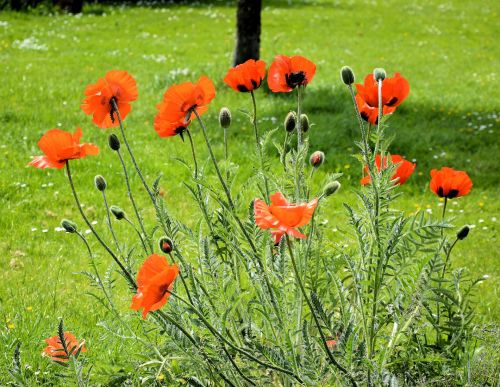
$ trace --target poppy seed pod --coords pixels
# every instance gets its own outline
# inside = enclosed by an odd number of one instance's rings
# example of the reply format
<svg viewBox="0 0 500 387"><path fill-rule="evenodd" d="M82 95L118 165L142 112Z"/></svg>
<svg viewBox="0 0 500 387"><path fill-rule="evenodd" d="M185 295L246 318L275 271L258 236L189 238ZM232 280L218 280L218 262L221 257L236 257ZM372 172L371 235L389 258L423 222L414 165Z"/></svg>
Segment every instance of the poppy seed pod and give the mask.
<svg viewBox="0 0 500 387"><path fill-rule="evenodd" d="M107 188L107 184L106 181L103 176L99 175L98 175L94 177L94 182L97 189L102 192L103 191Z"/></svg>
<svg viewBox="0 0 500 387"><path fill-rule="evenodd" d="M351 68L347 66L343 66L341 70L341 79L343 82L345 84L349 86L355 82L355 76Z"/></svg>
<svg viewBox="0 0 500 387"><path fill-rule="evenodd" d="M465 225L458 231L457 235L457 239L461 240L465 239L468 235L470 230L469 226Z"/></svg>
<svg viewBox="0 0 500 387"><path fill-rule="evenodd" d="M305 133L309 130L310 126L309 120L307 115L305 114L301 114L300 119L301 125L301 129L303 133Z"/></svg>
<svg viewBox="0 0 500 387"><path fill-rule="evenodd" d="M285 129L287 132L291 132L295 129L296 125L297 117L296 113L293 111L292 111L288 113L285 119L284 124Z"/></svg>
<svg viewBox="0 0 500 387"><path fill-rule="evenodd" d="M309 162L310 162L310 164L313 168L317 168L321 166L324 163L325 157L324 153L320 151L315 151L315 152L311 154Z"/></svg>
<svg viewBox="0 0 500 387"><path fill-rule="evenodd" d="M221 127L225 129L230 127L232 118L230 110L226 107L222 107L219 114L219 122Z"/></svg>
<svg viewBox="0 0 500 387"><path fill-rule="evenodd" d="M338 181L334 181L325 185L324 189L323 190L323 196L326 197L327 197L335 193L340 189L341 185Z"/></svg>
<svg viewBox="0 0 500 387"><path fill-rule="evenodd" d="M386 77L386 73L384 69L382 68L376 68L375 70L374 68L373 74L375 81L383 81Z"/></svg>
<svg viewBox="0 0 500 387"><path fill-rule="evenodd" d="M110 208L110 212L114 215L117 220L121 220L125 218L126 215L124 211L120 207L113 205Z"/></svg>
<svg viewBox="0 0 500 387"><path fill-rule="evenodd" d="M111 134L109 137L108 142L109 146L112 150L117 151L120 149L120 141L118 137L114 134Z"/></svg>
<svg viewBox="0 0 500 387"><path fill-rule="evenodd" d="M173 243L171 239L167 237L161 237L159 241L159 246L161 251L167 254L171 253L173 249Z"/></svg>
<svg viewBox="0 0 500 387"><path fill-rule="evenodd" d="M69 233L73 233L77 232L77 225L73 222L67 219L63 219L60 224L61 224L61 227L65 229L65 231Z"/></svg>

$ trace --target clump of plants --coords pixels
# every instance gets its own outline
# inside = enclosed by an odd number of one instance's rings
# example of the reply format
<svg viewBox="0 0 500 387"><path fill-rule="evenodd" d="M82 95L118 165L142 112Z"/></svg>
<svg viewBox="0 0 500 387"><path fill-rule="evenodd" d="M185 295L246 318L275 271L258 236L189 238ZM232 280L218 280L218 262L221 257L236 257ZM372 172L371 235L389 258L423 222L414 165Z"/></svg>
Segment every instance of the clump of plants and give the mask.
<svg viewBox="0 0 500 387"><path fill-rule="evenodd" d="M108 136L109 151L116 154L128 194L121 203L108 203L106 193L109 189L105 177L97 174L94 187L101 192L107 215L107 231L98 230L87 217L72 177L78 170L76 159L99 154L98 146L81 142L81 128L72 133L57 129L48 130L38 143L44 155L33 158L30 166L65 169L76 206L95 240L90 240L71 220L62 220L63 229L81 239L92 265L87 277L100 291L100 299L116 316L107 329L129 333L143 344L146 359L137 370L142 383L245 386L250 385L393 385L464 384L470 382L470 359L473 348L473 289L478 280L472 280L464 269L452 269L451 254L470 233L467 226L455 230L445 217L446 203L470 192L473 184L467 173L446 167L431 170L430 188L443 202L443 215L437 219L422 211L409 215L393 205L417 166L400 155L392 155L385 131L389 118L410 94L410 84L399 72L389 78L383 69L376 69L358 85L350 67L341 68L341 78L354 105L353 122L360 127L356 144L362 175L355 205L344 204L352 243L347 247L326 235L323 220L329 218L322 208L332 195L339 195L341 174L328 174L319 191L311 179L326 159L323 151L310 152L308 138L315 134L301 104L317 70L315 64L302 56L277 56L267 71L267 82L271 92L293 94L297 104L284 120L284 128L261 132L257 118L257 91L266 77L266 63L252 59L228 71L223 81L236 92L248 97L255 142L247 147L254 152L254 164L239 167L255 169L256 173L242 184L235 178L236 170L231 154L232 113L227 107L221 110L218 121L225 134L222 146L211 141L214 129L208 128L202 118L217 92L209 77L170 86L157 106L154 128L159 136L191 148L192 159L181 161L190 170L191 178L184 182L187 200L194 202L199 212L193 228L171 214L169 201L161 196L162 180L146 181L124 123L138 95L136 82L127 71L111 71L86 89L81 108L99 128L118 128ZM58 335L49 339L49 358L64 367L72 366L79 385L90 383L92 367L80 359L93 349L80 343L68 332L64 333L61 321ZM109 285L111 273L101 273L95 262L96 248L107 253L130 290L130 310L116 306L116 298L124 296ZM139 177L157 219L145 219L130 181L131 168ZM117 240L115 228L128 226L137 237L136 242ZM137 330L126 317L135 313L145 329ZM209 164L201 163L198 148L204 146L209 153ZM20 378L19 351L12 374ZM279 157L269 151L269 145L275 144ZM255 200L244 200L250 191Z"/></svg>

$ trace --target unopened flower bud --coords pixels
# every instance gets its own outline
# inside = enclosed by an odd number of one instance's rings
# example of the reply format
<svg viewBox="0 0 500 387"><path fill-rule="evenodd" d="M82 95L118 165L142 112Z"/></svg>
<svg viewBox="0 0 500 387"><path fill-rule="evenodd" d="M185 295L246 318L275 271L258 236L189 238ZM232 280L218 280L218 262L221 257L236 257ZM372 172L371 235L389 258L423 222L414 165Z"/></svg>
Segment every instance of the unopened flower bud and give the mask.
<svg viewBox="0 0 500 387"><path fill-rule="evenodd" d="M110 212L114 215L117 220L121 220L125 218L125 212L120 207L113 205L110 208Z"/></svg>
<svg viewBox="0 0 500 387"><path fill-rule="evenodd" d="M307 132L309 130L310 126L309 120L307 115L305 114L301 114L300 119L301 125L301 129L303 133Z"/></svg>
<svg viewBox="0 0 500 387"><path fill-rule="evenodd" d="M222 107L219 114L219 122L221 127L225 129L228 128L231 124L232 117L231 114L230 110L226 107Z"/></svg>
<svg viewBox="0 0 500 387"><path fill-rule="evenodd" d="M355 76L351 68L347 66L343 66L341 70L341 80L342 80L344 84L349 85L353 84L355 81Z"/></svg>
<svg viewBox="0 0 500 387"><path fill-rule="evenodd" d="M172 240L167 237L161 237L159 241L159 246L161 251L167 254L171 253L173 249L173 244Z"/></svg>
<svg viewBox="0 0 500 387"><path fill-rule="evenodd" d="M341 186L341 185L338 181L334 181L332 182L331 182L326 185L325 186L323 190L323 196L326 197L327 197L333 194L339 190Z"/></svg>
<svg viewBox="0 0 500 387"><path fill-rule="evenodd" d="M61 227L64 228L65 231L69 233L73 233L77 232L77 225L73 222L67 219L63 219L60 224L61 224Z"/></svg>
<svg viewBox="0 0 500 387"><path fill-rule="evenodd" d="M288 132L292 132L295 128L296 126L297 116L295 112L292 111L288 113L285 119L284 124L285 130Z"/></svg>
<svg viewBox="0 0 500 387"><path fill-rule="evenodd" d="M317 168L321 166L323 163L325 159L325 156L323 152L319 151L315 151L315 152L311 154L309 162L310 162L310 164L313 168Z"/></svg>
<svg viewBox="0 0 500 387"><path fill-rule="evenodd" d="M120 141L118 137L114 134L111 134L109 137L108 142L109 146L112 150L117 151L120 149Z"/></svg>
<svg viewBox="0 0 500 387"><path fill-rule="evenodd" d="M103 176L99 175L97 175L96 177L95 175L94 182L96 187L99 191L103 191L106 189L107 185L106 181Z"/></svg>
<svg viewBox="0 0 500 387"><path fill-rule="evenodd" d="M386 73L384 69L382 68L377 68L375 69L374 69L373 73L375 81L383 81L386 77Z"/></svg>
<svg viewBox="0 0 500 387"><path fill-rule="evenodd" d="M457 235L457 239L461 240L465 239L468 235L470 230L469 226L465 225L458 231Z"/></svg>

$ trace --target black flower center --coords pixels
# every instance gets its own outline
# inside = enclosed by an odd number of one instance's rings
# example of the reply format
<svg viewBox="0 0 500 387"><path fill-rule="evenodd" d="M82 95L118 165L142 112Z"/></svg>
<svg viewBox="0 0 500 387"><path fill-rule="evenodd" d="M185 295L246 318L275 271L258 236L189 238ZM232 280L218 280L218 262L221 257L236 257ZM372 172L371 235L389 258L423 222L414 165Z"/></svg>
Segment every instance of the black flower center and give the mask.
<svg viewBox="0 0 500 387"><path fill-rule="evenodd" d="M287 84L290 88L294 88L305 83L306 79L305 73L302 71L298 71L300 72L294 72L289 74L285 74L285 79Z"/></svg>
<svg viewBox="0 0 500 387"><path fill-rule="evenodd" d="M455 189L451 189L453 190L450 190L447 196L448 199L451 199L457 197L457 196L459 192L459 190Z"/></svg>
<svg viewBox="0 0 500 387"><path fill-rule="evenodd" d="M398 101L398 98L396 97L394 97L390 99L386 104L386 106L391 107L395 105Z"/></svg>

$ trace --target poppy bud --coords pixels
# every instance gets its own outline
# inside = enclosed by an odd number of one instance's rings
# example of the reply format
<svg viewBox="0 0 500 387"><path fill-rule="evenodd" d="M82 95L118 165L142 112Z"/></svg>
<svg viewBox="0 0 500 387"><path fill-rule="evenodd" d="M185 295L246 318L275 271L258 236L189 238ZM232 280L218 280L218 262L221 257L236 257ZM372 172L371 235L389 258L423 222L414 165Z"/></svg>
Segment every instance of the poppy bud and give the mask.
<svg viewBox="0 0 500 387"><path fill-rule="evenodd" d="M377 68L375 69L374 69L373 73L375 81L383 81L386 77L386 73L384 69L382 68Z"/></svg>
<svg viewBox="0 0 500 387"><path fill-rule="evenodd" d="M457 239L461 240L465 239L468 235L470 230L469 226L465 225L458 231L457 235Z"/></svg>
<svg viewBox="0 0 500 387"><path fill-rule="evenodd" d="M287 114L287 115L284 122L284 126L287 132L291 132L295 129L297 118L296 113L292 111Z"/></svg>
<svg viewBox="0 0 500 387"><path fill-rule="evenodd" d="M106 189L107 185L107 184L103 176L99 175L97 175L96 177L95 175L94 182L96 187L99 191L103 191Z"/></svg>
<svg viewBox="0 0 500 387"><path fill-rule="evenodd" d="M347 66L343 66L341 70L341 79L343 82L345 84L349 86L355 82L355 76L351 68Z"/></svg>
<svg viewBox="0 0 500 387"><path fill-rule="evenodd" d="M161 251L167 254L171 253L173 249L173 244L172 240L167 237L161 237L159 241L159 246Z"/></svg>
<svg viewBox="0 0 500 387"><path fill-rule="evenodd" d="M300 119L301 125L301 129L303 133L307 132L309 130L310 126L309 120L307 115L305 114L301 114Z"/></svg>
<svg viewBox="0 0 500 387"><path fill-rule="evenodd" d="M63 219L60 224L61 224L61 227L65 229L65 231L69 233L73 233L77 232L77 225L73 222L67 219Z"/></svg>
<svg viewBox="0 0 500 387"><path fill-rule="evenodd" d="M310 164L313 168L317 168L321 166L323 163L325 159L325 156L323 152L319 151L315 151L315 152L311 154L309 162L310 162Z"/></svg>
<svg viewBox="0 0 500 387"><path fill-rule="evenodd" d="M114 215L117 220L121 220L125 218L126 215L124 211L120 207L113 205L110 208L110 212Z"/></svg>
<svg viewBox="0 0 500 387"><path fill-rule="evenodd" d="M120 141L118 137L114 134L111 134L109 137L108 142L109 146L112 150L117 151L120 149Z"/></svg>
<svg viewBox="0 0 500 387"><path fill-rule="evenodd" d="M231 124L232 117L231 114L230 110L226 107L222 107L219 114L219 122L221 127L225 129L228 128Z"/></svg>
<svg viewBox="0 0 500 387"><path fill-rule="evenodd" d="M327 197L333 194L339 190L341 186L341 185L338 181L334 181L332 182L331 182L326 185L325 186L323 190L323 196L326 197Z"/></svg>

